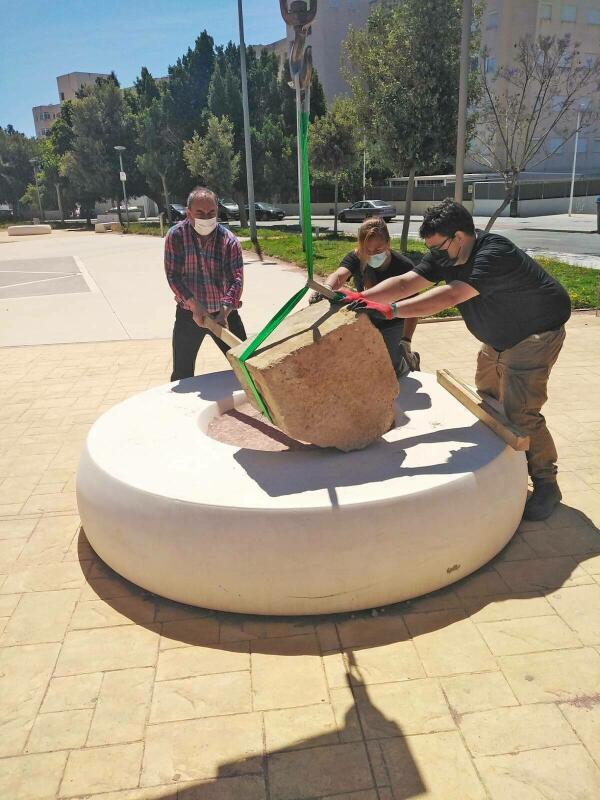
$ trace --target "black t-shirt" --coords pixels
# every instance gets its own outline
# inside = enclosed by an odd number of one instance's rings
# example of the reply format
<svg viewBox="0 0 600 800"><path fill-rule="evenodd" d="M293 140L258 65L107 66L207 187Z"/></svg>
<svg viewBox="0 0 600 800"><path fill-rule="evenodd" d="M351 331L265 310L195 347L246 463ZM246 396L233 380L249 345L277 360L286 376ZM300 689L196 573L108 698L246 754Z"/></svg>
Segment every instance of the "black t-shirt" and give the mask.
<svg viewBox="0 0 600 800"><path fill-rule="evenodd" d="M565 289L532 258L503 236L477 230L475 244L466 265L452 266L446 257L429 252L413 270L431 283L461 281L470 285L479 292L478 296L457 305L469 330L476 338L500 351L512 347L529 336L558 328L569 319L571 311L570 299Z"/></svg>
<svg viewBox="0 0 600 800"><path fill-rule="evenodd" d="M352 251L345 256L341 262L340 266L350 271L357 291L361 292L391 277L402 275L414 269L414 264L410 259L395 251L391 251L391 258L385 268L374 269L368 265L362 271L360 259L356 252ZM391 325L404 324L402 319L384 320L374 319L370 320L379 328L387 327Z"/></svg>

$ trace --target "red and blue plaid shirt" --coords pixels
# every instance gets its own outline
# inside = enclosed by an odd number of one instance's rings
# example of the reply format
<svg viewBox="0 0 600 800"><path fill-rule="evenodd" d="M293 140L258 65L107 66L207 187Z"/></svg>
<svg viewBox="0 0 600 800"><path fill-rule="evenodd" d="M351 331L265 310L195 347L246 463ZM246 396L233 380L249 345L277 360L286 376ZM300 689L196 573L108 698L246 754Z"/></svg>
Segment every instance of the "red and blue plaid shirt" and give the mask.
<svg viewBox="0 0 600 800"><path fill-rule="evenodd" d="M186 219L178 223L169 230L166 237L164 260L166 276L178 304L183 305L184 301L192 297L208 309L211 313L219 311L223 305L239 309L243 285L243 260L241 247L235 235L219 223L214 232L203 243L190 222Z"/></svg>

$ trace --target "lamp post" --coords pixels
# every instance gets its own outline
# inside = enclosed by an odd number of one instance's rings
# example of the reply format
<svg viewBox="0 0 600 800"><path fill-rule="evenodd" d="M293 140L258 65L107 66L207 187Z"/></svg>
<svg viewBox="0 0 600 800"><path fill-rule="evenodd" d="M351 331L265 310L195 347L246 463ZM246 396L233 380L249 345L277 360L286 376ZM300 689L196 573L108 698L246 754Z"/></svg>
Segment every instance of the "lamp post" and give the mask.
<svg viewBox="0 0 600 800"><path fill-rule="evenodd" d="M472 13L472 0L463 0L461 45L460 60L459 95L457 141L455 176L455 201L462 204L463 200L464 170L466 139L469 63Z"/></svg>
<svg viewBox="0 0 600 800"><path fill-rule="evenodd" d="M123 191L123 195L125 204L127 227L129 227L129 219L128 202L126 190L126 174L123 168L122 153L126 148L123 146L114 146L114 148L118 153L119 157L120 169L120 178L122 185Z"/></svg>
<svg viewBox="0 0 600 800"><path fill-rule="evenodd" d="M256 245L257 241L256 220L253 175L248 97L245 44L244 33L242 0L238 0L238 13L240 48L240 59L244 132L248 197L250 238Z"/></svg>
<svg viewBox="0 0 600 800"><path fill-rule="evenodd" d="M29 160L33 167L35 181L38 199L38 203L41 217L42 221L45 221L45 217L43 207L41 202L41 198L39 185L37 168L39 163L39 158L33 158Z"/></svg>
<svg viewBox="0 0 600 800"><path fill-rule="evenodd" d="M579 132L581 125L581 112L579 109L577 116L573 158L569 205L568 211L569 218L572 214L574 187L576 166Z"/></svg>

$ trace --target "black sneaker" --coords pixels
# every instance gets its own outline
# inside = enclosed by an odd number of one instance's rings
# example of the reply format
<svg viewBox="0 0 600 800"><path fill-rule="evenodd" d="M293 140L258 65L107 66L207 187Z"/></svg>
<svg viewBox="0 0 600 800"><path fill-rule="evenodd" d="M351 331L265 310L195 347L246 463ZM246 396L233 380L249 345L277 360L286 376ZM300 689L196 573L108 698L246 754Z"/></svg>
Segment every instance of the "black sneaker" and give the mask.
<svg viewBox="0 0 600 800"><path fill-rule="evenodd" d="M547 481L534 485L533 493L527 501L524 508L523 519L529 521L539 521L547 519L553 512L562 499L562 495L556 481Z"/></svg>

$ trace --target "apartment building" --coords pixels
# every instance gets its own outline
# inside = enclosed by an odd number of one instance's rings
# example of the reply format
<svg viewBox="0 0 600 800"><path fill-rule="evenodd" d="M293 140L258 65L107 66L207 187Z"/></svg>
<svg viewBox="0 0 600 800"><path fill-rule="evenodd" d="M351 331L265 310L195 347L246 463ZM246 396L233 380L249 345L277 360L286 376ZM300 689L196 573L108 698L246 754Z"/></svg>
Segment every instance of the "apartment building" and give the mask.
<svg viewBox="0 0 600 800"><path fill-rule="evenodd" d="M92 84L100 77L109 77L106 73L73 72L56 77L59 103L37 106L32 108L36 138L43 138L47 136L54 122L60 115L61 103L75 98L78 91L84 86Z"/></svg>
<svg viewBox="0 0 600 800"><path fill-rule="evenodd" d="M481 23L482 44L487 48L488 54L484 67L488 73L494 73L497 68L511 63L516 39L528 34L535 38L541 35L562 37L569 33L572 43L578 43L581 60L594 64L600 57L600 0L556 0L552 2L536 0L487 0ZM547 173L570 173L573 161L575 143L574 138L568 139L568 131L576 128L577 110L573 110L572 114L564 119L565 130L558 132L548 140L548 151L558 151L536 167L536 171ZM596 126L583 131L578 138L576 168L579 175L600 174L600 127ZM597 91L590 90L587 97L581 97L581 107L600 111L600 97ZM564 98L556 96L552 102L557 109ZM466 167L477 168L476 164L472 163Z"/></svg>

